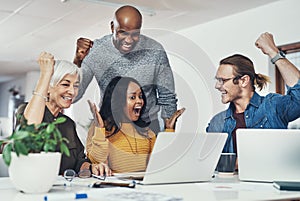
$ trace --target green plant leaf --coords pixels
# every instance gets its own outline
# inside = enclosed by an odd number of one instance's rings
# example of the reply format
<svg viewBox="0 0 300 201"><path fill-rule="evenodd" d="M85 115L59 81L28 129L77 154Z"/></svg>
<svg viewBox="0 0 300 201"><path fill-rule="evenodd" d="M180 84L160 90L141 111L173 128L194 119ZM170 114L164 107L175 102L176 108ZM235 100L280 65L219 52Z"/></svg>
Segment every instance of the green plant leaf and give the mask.
<svg viewBox="0 0 300 201"><path fill-rule="evenodd" d="M43 150L47 152L49 151L53 151L52 152L56 150L56 146L57 142L56 141L52 139L51 141L51 139L47 141L44 145Z"/></svg>
<svg viewBox="0 0 300 201"><path fill-rule="evenodd" d="M4 161L7 166L9 166L11 162L11 157L12 145L10 142L8 145L7 143L4 147L2 154L3 154L2 156Z"/></svg>
<svg viewBox="0 0 300 201"><path fill-rule="evenodd" d="M55 128L55 125L53 124L49 124L46 129L46 131L48 134L52 133Z"/></svg>
<svg viewBox="0 0 300 201"><path fill-rule="evenodd" d="M62 137L63 138L59 130L57 129L52 133L54 134L54 138L59 141L62 141Z"/></svg>
<svg viewBox="0 0 300 201"><path fill-rule="evenodd" d="M67 138L63 138L63 142L68 143L69 143L69 140Z"/></svg>
<svg viewBox="0 0 300 201"><path fill-rule="evenodd" d="M69 150L66 144L65 143L61 143L60 145L60 149L62 153L65 153L69 158L70 154Z"/></svg>
<svg viewBox="0 0 300 201"><path fill-rule="evenodd" d="M20 140L27 137L29 134L29 132L27 131L21 130L19 130L15 132L11 138L12 139L16 140Z"/></svg>
<svg viewBox="0 0 300 201"><path fill-rule="evenodd" d="M44 122L41 123L37 126L41 127L44 127L48 125L50 123Z"/></svg>
<svg viewBox="0 0 300 201"><path fill-rule="evenodd" d="M48 152L50 147L51 146L47 143L45 143L43 147L43 150L46 152Z"/></svg>
<svg viewBox="0 0 300 201"><path fill-rule="evenodd" d="M24 124L20 126L19 129L16 130L21 130L31 132L36 132L36 128L34 124L26 125L24 125Z"/></svg>
<svg viewBox="0 0 300 201"><path fill-rule="evenodd" d="M15 151L18 156L21 154L24 155L28 155L28 150L24 143L23 143L19 141L15 141L14 143L14 147Z"/></svg>
<svg viewBox="0 0 300 201"><path fill-rule="evenodd" d="M66 118L64 117L60 117L56 119L57 120L52 123L54 124L58 124L62 123L66 121Z"/></svg>
<svg viewBox="0 0 300 201"><path fill-rule="evenodd" d="M43 122L37 125L33 124L28 125L26 120L23 116L19 116L21 120L19 125L16 128L15 132L10 136L0 141L0 145L5 144L3 151L3 157L6 164L9 165L11 161L11 152L15 151L18 157L21 153L21 155L28 155L28 153L39 153L42 151L49 152L53 152L57 151L58 146L60 148L60 152L70 156L70 152L66 144L69 141L63 137L56 125L62 123L66 121L66 117L59 117L56 121L48 123L49 122Z"/></svg>

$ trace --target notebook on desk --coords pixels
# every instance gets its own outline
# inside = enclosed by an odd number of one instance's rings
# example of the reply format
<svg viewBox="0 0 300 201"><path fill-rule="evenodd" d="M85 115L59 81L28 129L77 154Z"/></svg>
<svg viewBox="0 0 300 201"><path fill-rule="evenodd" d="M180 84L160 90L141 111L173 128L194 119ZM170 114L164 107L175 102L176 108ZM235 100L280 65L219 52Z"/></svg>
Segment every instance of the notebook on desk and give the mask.
<svg viewBox="0 0 300 201"><path fill-rule="evenodd" d="M227 138L227 133L181 133L160 132L158 135L151 155L145 173L139 173L119 174L115 175L120 177L124 176L128 176L132 178L137 177L143 178L142 179L139 184L160 184L177 183L194 182L211 181L214 171Z"/></svg>
<svg viewBox="0 0 300 201"><path fill-rule="evenodd" d="M237 129L237 147L238 159L239 179L243 181L258 181L262 182L285 181L300 181L300 130L290 129Z"/></svg>

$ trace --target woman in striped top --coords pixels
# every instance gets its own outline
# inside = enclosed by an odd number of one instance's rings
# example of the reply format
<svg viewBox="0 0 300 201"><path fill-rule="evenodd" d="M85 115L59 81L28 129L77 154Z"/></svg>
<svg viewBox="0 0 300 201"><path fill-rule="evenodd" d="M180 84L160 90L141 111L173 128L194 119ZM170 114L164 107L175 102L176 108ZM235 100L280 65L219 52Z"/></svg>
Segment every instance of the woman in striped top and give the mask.
<svg viewBox="0 0 300 201"><path fill-rule="evenodd" d="M118 76L111 80L104 93L102 105L98 113L96 105L89 102L92 111L94 115L94 121L89 130L86 148L89 159L94 163L104 162L108 164L112 171L117 173L124 172L130 172L145 171L147 163L156 139L156 135L140 117L145 115L144 110L146 103L145 95L140 85L135 79L127 77L120 77ZM183 108L179 110L171 117L166 125L167 130L174 131L175 123L178 117L186 110Z"/></svg>

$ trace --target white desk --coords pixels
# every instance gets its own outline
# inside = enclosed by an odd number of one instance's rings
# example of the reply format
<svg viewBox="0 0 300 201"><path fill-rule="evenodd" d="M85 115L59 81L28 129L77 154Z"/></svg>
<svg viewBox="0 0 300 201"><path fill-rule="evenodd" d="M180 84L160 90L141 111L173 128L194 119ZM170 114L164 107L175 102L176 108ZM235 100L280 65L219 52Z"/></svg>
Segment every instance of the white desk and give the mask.
<svg viewBox="0 0 300 201"><path fill-rule="evenodd" d="M118 193L147 192L162 194L171 196L180 197L185 201L203 200L208 201L227 200L225 201L244 200L300 200L300 192L286 191L280 191L274 188L271 183L240 182L237 177L219 178L218 176L211 182L179 184L161 185L151 185L145 186L141 185L137 185L135 189L131 189L118 187L114 188L97 189L93 188L75 186L71 187L72 190L66 190L66 188L62 186L53 187L48 194L51 195L57 195L61 198L52 200L62 200L66 201L75 199L68 199L67 196L74 195L74 192L84 192L88 194L88 199L80 199L83 201L90 201L95 200L99 201L104 200L109 200L110 195ZM44 194L25 194L17 191L12 184L7 176L0 178L0 195L1 201L43 201ZM62 178L58 178L59 181L62 181Z"/></svg>

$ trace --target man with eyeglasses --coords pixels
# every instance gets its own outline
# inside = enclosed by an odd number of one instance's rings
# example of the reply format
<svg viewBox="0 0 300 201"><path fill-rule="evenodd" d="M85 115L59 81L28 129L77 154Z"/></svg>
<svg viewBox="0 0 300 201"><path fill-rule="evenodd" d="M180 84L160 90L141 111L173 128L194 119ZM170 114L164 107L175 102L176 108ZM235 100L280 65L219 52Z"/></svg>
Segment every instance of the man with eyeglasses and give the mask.
<svg viewBox="0 0 300 201"><path fill-rule="evenodd" d="M216 81L215 88L221 92L221 101L225 104L230 103L228 109L217 114L212 118L206 129L209 132L224 132L228 133L228 138L223 150L223 152L237 152L236 145L236 129L241 128L259 128L280 129L287 128L288 123L300 117L300 72L285 56L276 46L272 34L263 32L257 40L255 44L262 52L270 57L272 63L276 65L282 76L287 86L287 94L283 95L271 93L265 96L261 96L255 91L256 87L260 90L264 88L270 80L268 76L256 73L252 61L248 58L242 55L236 54L223 59L221 61L215 77Z"/></svg>

